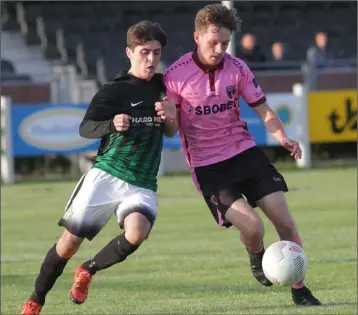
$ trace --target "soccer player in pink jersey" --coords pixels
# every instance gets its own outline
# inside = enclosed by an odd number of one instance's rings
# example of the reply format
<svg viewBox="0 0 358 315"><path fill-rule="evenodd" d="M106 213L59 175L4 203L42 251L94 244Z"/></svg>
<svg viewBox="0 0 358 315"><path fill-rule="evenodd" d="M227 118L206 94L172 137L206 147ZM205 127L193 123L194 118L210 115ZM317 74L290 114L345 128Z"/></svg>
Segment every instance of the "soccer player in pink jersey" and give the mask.
<svg viewBox="0 0 358 315"><path fill-rule="evenodd" d="M247 128L247 123L240 118L240 110L239 97L243 98L262 120L266 128L290 153L293 158L300 159L302 152L298 142L288 138L278 117L268 105L263 91L245 62L225 52L227 48L232 34L239 28L241 21L235 9L230 10L221 4L210 4L201 9L196 15L194 37L197 47L194 52L187 53L168 68L164 76L168 99L177 105L180 135L187 161L191 169L193 181L205 200L215 219L220 226L228 227L233 225L240 230L240 238L248 252L253 275L264 287L273 285L265 276L262 269L264 227L260 218L253 208L259 206L274 225L281 239L295 242L302 245L295 222L288 210L284 192L289 191L284 178L269 161L263 152L257 147L253 138ZM291 291L294 303L298 305L314 306L321 305L302 281L292 286Z"/></svg>

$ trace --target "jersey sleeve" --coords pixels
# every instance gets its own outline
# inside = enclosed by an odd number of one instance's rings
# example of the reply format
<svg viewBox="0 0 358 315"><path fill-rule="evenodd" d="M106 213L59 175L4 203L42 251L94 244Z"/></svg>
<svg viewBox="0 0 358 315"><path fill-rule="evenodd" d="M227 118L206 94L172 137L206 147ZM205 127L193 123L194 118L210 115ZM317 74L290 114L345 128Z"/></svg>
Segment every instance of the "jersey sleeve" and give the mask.
<svg viewBox="0 0 358 315"><path fill-rule="evenodd" d="M240 94L246 102L250 107L254 107L260 105L266 101L266 98L263 91L257 82L253 74L249 68L246 63L242 62L243 64L243 72L240 78L240 80L238 84L238 89Z"/></svg>
<svg viewBox="0 0 358 315"><path fill-rule="evenodd" d="M171 102L177 105L178 106L180 106L181 102L181 97L179 93L179 84L178 80L175 80L171 74L167 71L164 75L163 79L165 87L166 87L166 94L170 102Z"/></svg>
<svg viewBox="0 0 358 315"><path fill-rule="evenodd" d="M118 103L118 92L114 85L106 85L98 91L92 99L83 119L80 125L79 132L81 137L93 139L102 137L106 135L117 131L113 123L113 119L115 115L114 108L116 103Z"/></svg>

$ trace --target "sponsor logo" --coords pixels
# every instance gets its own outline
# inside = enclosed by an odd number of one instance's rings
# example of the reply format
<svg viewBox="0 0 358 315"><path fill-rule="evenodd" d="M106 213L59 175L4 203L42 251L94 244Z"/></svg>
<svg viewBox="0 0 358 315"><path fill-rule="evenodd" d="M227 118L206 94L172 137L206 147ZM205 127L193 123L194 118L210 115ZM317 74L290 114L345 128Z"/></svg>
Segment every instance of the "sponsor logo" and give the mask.
<svg viewBox="0 0 358 315"><path fill-rule="evenodd" d="M74 211L72 206L70 206L66 211L63 217L64 220L69 220L73 217Z"/></svg>
<svg viewBox="0 0 358 315"><path fill-rule="evenodd" d="M217 94L216 93L215 91L211 91L209 95L207 95L206 99L217 98L221 96Z"/></svg>
<svg viewBox="0 0 358 315"><path fill-rule="evenodd" d="M218 201L216 197L217 196L212 195L210 198L210 202L217 207L218 205Z"/></svg>
<svg viewBox="0 0 358 315"><path fill-rule="evenodd" d="M209 105L199 106L195 107L195 114L198 115L206 115L215 114L229 110L231 110L233 108L237 108L239 105L238 99L236 97L233 101L229 101L226 103Z"/></svg>
<svg viewBox="0 0 358 315"><path fill-rule="evenodd" d="M344 114L340 116L335 109L331 112L328 118L330 122L330 127L331 131L335 134L340 134L344 132L345 131L357 131L357 109L353 109L353 102L351 98L347 98L344 100L345 106L345 110Z"/></svg>
<svg viewBox="0 0 358 315"><path fill-rule="evenodd" d="M85 114L85 110L76 108L68 108L62 109L50 108L52 109L41 110L25 118L21 123L18 130L21 138L27 143L35 147L48 150L67 150L84 147L98 140L96 139L85 139L80 137L79 132L79 126Z"/></svg>
<svg viewBox="0 0 358 315"><path fill-rule="evenodd" d="M135 125L144 124L147 126L152 126L159 127L161 126L163 122L161 118L159 117L143 116L141 117L132 117L131 121L132 125Z"/></svg>
<svg viewBox="0 0 358 315"><path fill-rule="evenodd" d="M357 90L340 90L338 91L311 92L308 96L308 111L310 135L310 140L315 143L321 143L328 142L332 143L337 142L357 142Z"/></svg>
<svg viewBox="0 0 358 315"><path fill-rule="evenodd" d="M278 106L276 110L276 113L280 119L283 124L284 125L286 126L290 124L292 120L292 114L291 110L288 105L284 104L279 106Z"/></svg>
<svg viewBox="0 0 358 315"><path fill-rule="evenodd" d="M156 122L160 122L158 123L162 122L161 118L159 117L132 117L132 120L130 120L134 123L139 123Z"/></svg>
<svg viewBox="0 0 358 315"><path fill-rule="evenodd" d="M298 252L296 253L302 252L302 249L300 247L296 246L293 246L288 249L291 251Z"/></svg>
<svg viewBox="0 0 358 315"><path fill-rule="evenodd" d="M263 91L258 91L260 92L256 92L255 95L257 98L263 95Z"/></svg>
<svg viewBox="0 0 358 315"><path fill-rule="evenodd" d="M227 55L227 59L231 60L234 66L238 68L240 72L241 76L246 76L246 75L243 65L240 61L240 60L234 57L229 57L231 56Z"/></svg>
<svg viewBox="0 0 358 315"><path fill-rule="evenodd" d="M135 103L131 102L131 106L134 107L144 102L142 101Z"/></svg>

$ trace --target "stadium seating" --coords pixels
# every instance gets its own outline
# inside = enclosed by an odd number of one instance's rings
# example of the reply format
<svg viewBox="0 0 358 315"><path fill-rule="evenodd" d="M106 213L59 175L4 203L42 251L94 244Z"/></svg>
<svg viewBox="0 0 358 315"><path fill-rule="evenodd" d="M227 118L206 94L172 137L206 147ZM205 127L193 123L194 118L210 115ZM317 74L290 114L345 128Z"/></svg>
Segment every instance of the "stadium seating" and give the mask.
<svg viewBox="0 0 358 315"><path fill-rule="evenodd" d="M208 2L141 2L107 2L103 1L93 2L58 2L26 1L22 3L16 2L3 2L2 21L4 30L20 30L28 45L40 45L44 58L51 60L62 60L62 62L75 64L84 78L95 78L100 81L113 77L120 69L127 67L128 62L124 54L126 28L136 22L143 19L151 19L159 22L169 35L169 46L163 56L164 63L169 64L182 54L193 48L192 35L196 11ZM356 58L357 36L357 5L355 1L347 2L339 1L331 2L285 1L281 2L247 1L236 1L235 5L244 22L242 31L255 33L262 49L266 55L270 54L272 42L279 40L288 45L288 56L290 60L305 60L307 48L313 44L314 34L320 30L327 31L332 50L338 58ZM238 34L237 46L240 38Z"/></svg>
<svg viewBox="0 0 358 315"><path fill-rule="evenodd" d="M2 82L22 82L31 81L31 77L29 75L25 74L21 74L17 73L15 67L11 61L5 59L1 59L1 69L0 78Z"/></svg>

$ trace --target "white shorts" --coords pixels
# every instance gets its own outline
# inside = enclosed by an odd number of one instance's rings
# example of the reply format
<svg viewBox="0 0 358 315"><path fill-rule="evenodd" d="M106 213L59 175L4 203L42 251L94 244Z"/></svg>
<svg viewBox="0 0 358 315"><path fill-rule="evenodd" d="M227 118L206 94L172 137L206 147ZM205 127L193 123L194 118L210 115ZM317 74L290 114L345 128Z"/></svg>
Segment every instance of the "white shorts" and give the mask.
<svg viewBox="0 0 358 315"><path fill-rule="evenodd" d="M115 213L120 227L123 228L123 223L126 216L134 212L139 212L146 216L153 225L157 215L158 202L156 193L151 190L132 185L97 168L93 168L84 175L83 175L74 190L65 209L65 213L58 223L58 225L63 226L73 234L79 237L85 237L89 240L92 240L108 222L113 213Z"/></svg>

